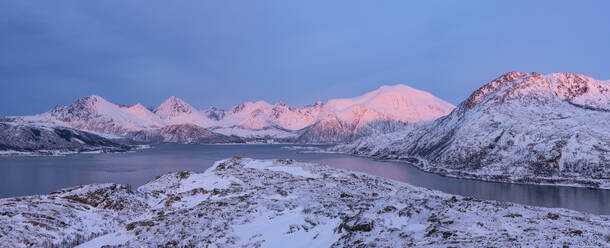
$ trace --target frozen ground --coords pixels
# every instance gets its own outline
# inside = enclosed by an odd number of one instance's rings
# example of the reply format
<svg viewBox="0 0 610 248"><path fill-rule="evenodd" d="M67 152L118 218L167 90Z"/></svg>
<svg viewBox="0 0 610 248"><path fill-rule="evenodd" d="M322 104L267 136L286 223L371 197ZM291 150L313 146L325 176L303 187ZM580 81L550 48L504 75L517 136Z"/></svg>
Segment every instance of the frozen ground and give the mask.
<svg viewBox="0 0 610 248"><path fill-rule="evenodd" d="M593 215L562 209L554 209L475 199L451 195L369 175L290 160L256 160L245 158L233 158L218 162L204 173L178 172L164 175L133 191L127 186L112 184L79 186L58 191L47 195L0 199L0 247L73 247L99 247L103 245L123 247L334 247L437 247L460 246L491 247L610 247L610 216Z"/></svg>

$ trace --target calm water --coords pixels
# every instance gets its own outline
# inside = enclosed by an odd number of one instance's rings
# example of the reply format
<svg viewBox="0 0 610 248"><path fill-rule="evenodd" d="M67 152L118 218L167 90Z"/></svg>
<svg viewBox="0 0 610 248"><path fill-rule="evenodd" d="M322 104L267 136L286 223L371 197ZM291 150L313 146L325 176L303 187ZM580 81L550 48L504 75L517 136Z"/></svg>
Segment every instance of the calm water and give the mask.
<svg viewBox="0 0 610 248"><path fill-rule="evenodd" d="M76 155L61 157L0 157L0 198L6 197L48 193L61 188L84 184L111 182L139 186L158 176L169 172L186 170L200 172L211 166L214 161L237 155L261 159L268 158L288 158L304 161L319 162L333 167L359 171L409 183L413 185L476 198L516 202L531 205L566 208L598 214L610 214L610 190L595 190L569 187L522 185L486 182L471 180L449 178L423 172L408 164L395 162L383 162L340 154L300 154L293 150L280 149L285 145L160 145L149 149L132 153L116 154Z"/></svg>

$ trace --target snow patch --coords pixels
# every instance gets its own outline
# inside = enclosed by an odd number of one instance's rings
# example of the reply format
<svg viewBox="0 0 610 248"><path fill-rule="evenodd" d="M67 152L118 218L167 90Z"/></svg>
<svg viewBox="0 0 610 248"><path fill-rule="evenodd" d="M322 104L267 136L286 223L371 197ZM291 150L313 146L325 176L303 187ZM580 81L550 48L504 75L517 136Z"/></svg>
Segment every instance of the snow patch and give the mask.
<svg viewBox="0 0 610 248"><path fill-rule="evenodd" d="M329 247L338 240L341 236L333 230L339 223L338 219L331 220L318 224L312 229L295 228L304 225L309 225L305 221L306 216L302 214L302 208L297 208L276 216L266 212L256 216L253 220L246 224L234 226L234 233L238 233L241 237L239 241L241 246L256 243L260 244L264 247L276 248L283 248L288 245L296 248L301 247L305 248L310 247Z"/></svg>
<svg viewBox="0 0 610 248"><path fill-rule="evenodd" d="M136 237L133 233L121 232L116 232L114 233L110 233L93 239L77 246L74 248L99 248L105 246L113 246L124 245L128 241Z"/></svg>
<svg viewBox="0 0 610 248"><path fill-rule="evenodd" d="M263 169L267 170L284 172L290 174L294 176L299 176L309 178L318 178L319 176L314 174L307 170L302 167L305 163L299 163L300 166L293 165L292 162L289 164L279 163L275 161L269 160L253 160L245 163L244 168L248 168Z"/></svg>

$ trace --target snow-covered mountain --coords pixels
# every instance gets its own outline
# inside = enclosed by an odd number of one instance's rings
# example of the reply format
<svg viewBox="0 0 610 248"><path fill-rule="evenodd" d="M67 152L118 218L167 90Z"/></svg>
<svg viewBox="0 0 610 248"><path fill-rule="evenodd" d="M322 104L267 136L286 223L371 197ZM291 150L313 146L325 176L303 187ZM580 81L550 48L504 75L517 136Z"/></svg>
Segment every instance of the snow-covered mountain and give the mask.
<svg viewBox="0 0 610 248"><path fill-rule="evenodd" d="M410 123L433 120L452 111L454 106L425 92L403 85L395 85L393 86L383 86L378 89L355 98L339 99L330 100L325 104L319 101L314 104L298 108L291 107L281 102L272 105L264 101L246 102L224 111L213 108L198 113L181 100L179 106L185 106L186 112L197 117L189 117L190 122L226 135L235 135L248 138L270 138L291 139L302 142L326 143L331 142L342 142L351 139L358 130L375 120L392 120ZM160 117L170 123L178 123L171 118ZM208 123L193 121L201 118L208 119ZM174 102L177 100L173 97L165 102Z"/></svg>
<svg viewBox="0 0 610 248"><path fill-rule="evenodd" d="M128 132L161 127L167 124L162 120L140 104L129 106L122 106L111 103L100 96L93 95L78 100L72 104L67 106L58 106L47 112L39 115L18 117L12 117L12 120L21 123L49 123L87 131L108 134L124 135Z"/></svg>
<svg viewBox="0 0 610 248"><path fill-rule="evenodd" d="M214 121L205 116L196 109L187 103L183 100L174 96L171 96L158 107L154 112L159 118L163 120L168 124L172 125L181 124L192 124L203 127L209 127Z"/></svg>
<svg viewBox="0 0 610 248"><path fill-rule="evenodd" d="M294 139L299 135L297 131L306 127L314 123L317 119L323 104L320 102L299 108L293 108L281 102L272 105L262 100L257 102L246 102L236 106L227 111L222 112L221 116L211 130L227 135L235 135L247 138L264 138L287 139Z"/></svg>
<svg viewBox="0 0 610 248"><path fill-rule="evenodd" d="M384 86L376 90L355 98L330 100L325 104L319 101L314 104L298 108L291 107L281 102L272 105L264 101L242 103L228 110L221 110L213 107L205 110L199 110L177 97L171 96L152 112L140 104L128 107L111 103L101 97L95 95L81 99L68 106L59 106L46 113L34 116L12 117L8 120L21 123L50 123L92 132L157 140L157 135L163 134L162 129L167 126L182 127L192 129L191 124L222 135L242 137L248 139L280 139L286 141L312 142L317 143L340 142L351 140L360 129L375 120L390 120L408 123L432 120L449 113L454 107L450 104L437 98L426 92L417 90L403 85L394 86ZM170 137L165 137L161 140L175 140ZM368 129L375 128L368 125Z"/></svg>
<svg viewBox="0 0 610 248"><path fill-rule="evenodd" d="M580 74L556 73L545 75L534 73L510 72L496 79L478 89L449 115L414 130L395 134L368 137L335 149L382 158L410 160L425 170L456 176L511 182L579 184L594 187L610 188L610 81L601 81Z"/></svg>
<svg viewBox="0 0 610 248"><path fill-rule="evenodd" d="M446 115L454 109L454 106L434 96L427 92L418 90L401 84L392 86L383 86L376 90L355 98L330 100L327 104L324 105L316 122L302 131L299 141L309 143L319 143L348 141L362 128L373 121L378 120L392 120L410 123L433 120Z"/></svg>
<svg viewBox="0 0 610 248"><path fill-rule="evenodd" d="M329 115L334 114L342 120L358 120L358 126L362 126L371 121L377 119L389 119L412 123L422 121L433 120L441 116L446 115L454 109L453 105L442 100L434 96L427 92L415 89L405 85L400 84L391 86L383 86L378 89L355 98L339 99L335 99L331 100L326 104L325 115Z"/></svg>

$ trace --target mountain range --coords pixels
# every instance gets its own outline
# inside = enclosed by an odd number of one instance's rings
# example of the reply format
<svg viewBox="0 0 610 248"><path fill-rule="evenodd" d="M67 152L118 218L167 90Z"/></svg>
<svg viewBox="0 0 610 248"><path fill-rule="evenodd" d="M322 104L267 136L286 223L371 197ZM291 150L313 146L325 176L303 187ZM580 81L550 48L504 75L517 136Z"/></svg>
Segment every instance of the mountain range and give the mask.
<svg viewBox="0 0 610 248"><path fill-rule="evenodd" d="M297 108L279 102L273 105L263 101L243 103L226 110L211 107L201 111L173 95L152 111L139 104L131 106L113 104L96 95L80 99L68 106L58 106L45 113L33 116L6 117L1 120L0 151L9 148L27 152L37 149L51 149L54 144L60 144L62 149L109 150L104 146L122 150L121 144L179 143L188 144L213 143L235 143L268 141L314 143L349 143L336 146L331 150L385 159L398 159L408 161L424 170L445 175L495 181L525 183L579 185L596 188L610 188L610 81L602 81L581 74L555 73L544 75L536 73L510 72L495 79L476 90L456 107L427 93L404 85L384 86L358 97L331 100ZM44 140L39 137L39 133L44 134Z"/></svg>
<svg viewBox="0 0 610 248"><path fill-rule="evenodd" d="M371 129L371 123L382 126L388 126L383 121L395 121L407 123L430 121L447 114L453 110L454 106L428 93L403 85L383 86L378 89L355 98L334 99L324 103L318 101L311 105L298 108L292 107L280 102L273 105L263 101L242 103L227 110L222 110L214 107L203 110L199 110L178 97L172 96L152 111L139 104L129 106L114 104L99 96L94 95L80 99L68 106L58 106L45 113L32 116L13 116L3 120L22 124L41 123L77 129L113 138L128 138L147 143L169 142L180 143L236 143L254 140L277 140L287 142L318 143L330 143L350 141L358 131L364 127Z"/></svg>
<svg viewBox="0 0 610 248"><path fill-rule="evenodd" d="M332 149L385 159L398 159L410 161L424 170L452 176L507 182L582 185L595 188L610 188L610 81L601 81L581 74L559 73L544 75L536 73L511 72L501 76L475 91L450 114L427 124L393 133L365 137L347 145L341 145Z"/></svg>

